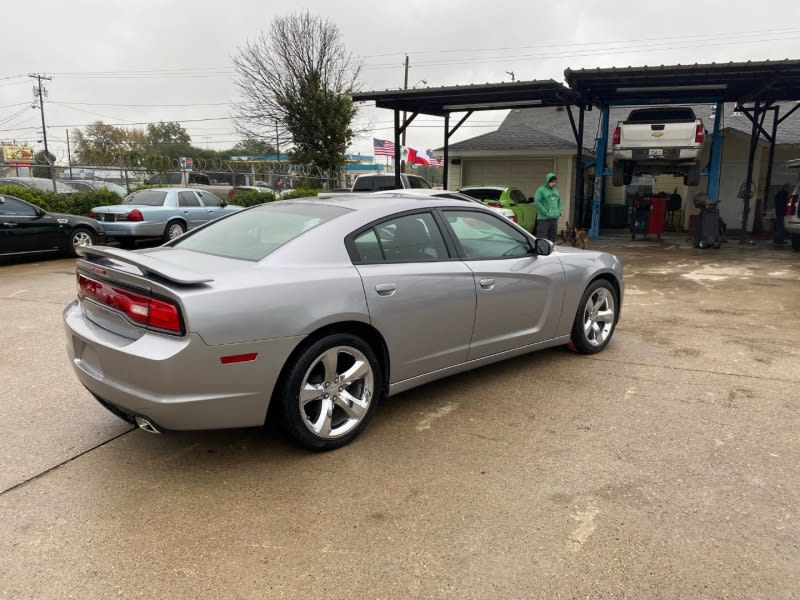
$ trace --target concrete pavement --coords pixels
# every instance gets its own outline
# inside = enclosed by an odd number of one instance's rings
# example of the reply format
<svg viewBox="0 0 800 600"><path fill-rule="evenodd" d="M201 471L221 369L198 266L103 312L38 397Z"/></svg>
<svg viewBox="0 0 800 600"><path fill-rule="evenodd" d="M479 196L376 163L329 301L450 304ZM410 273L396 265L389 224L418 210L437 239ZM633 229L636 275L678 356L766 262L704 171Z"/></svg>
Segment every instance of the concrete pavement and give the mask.
<svg viewBox="0 0 800 600"><path fill-rule="evenodd" d="M431 384L384 401L364 434L345 449L314 455L291 445L275 429L148 435L106 414L79 385L67 364L60 313L75 294L72 260L0 265L1 362L0 521L0 598L459 598L798 598L800 587L800 356L796 309L800 291L800 253L762 243L752 247L729 243L720 250L696 250L678 240L632 242L622 236L593 240L591 246L618 252L626 266L626 294L621 323L607 351L587 358L555 348Z"/></svg>

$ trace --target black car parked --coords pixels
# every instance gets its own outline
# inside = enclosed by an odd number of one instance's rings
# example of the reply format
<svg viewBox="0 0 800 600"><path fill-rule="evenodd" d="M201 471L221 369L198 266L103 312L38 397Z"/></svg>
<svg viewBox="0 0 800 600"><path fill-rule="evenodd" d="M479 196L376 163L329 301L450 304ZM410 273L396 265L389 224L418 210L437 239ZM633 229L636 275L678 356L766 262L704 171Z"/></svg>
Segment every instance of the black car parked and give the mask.
<svg viewBox="0 0 800 600"><path fill-rule="evenodd" d="M99 222L91 218L75 215L50 213L37 206L15 197L7 195L0 195L0 255L7 256L40 253L59 253L76 257L75 247L105 243L106 236Z"/></svg>

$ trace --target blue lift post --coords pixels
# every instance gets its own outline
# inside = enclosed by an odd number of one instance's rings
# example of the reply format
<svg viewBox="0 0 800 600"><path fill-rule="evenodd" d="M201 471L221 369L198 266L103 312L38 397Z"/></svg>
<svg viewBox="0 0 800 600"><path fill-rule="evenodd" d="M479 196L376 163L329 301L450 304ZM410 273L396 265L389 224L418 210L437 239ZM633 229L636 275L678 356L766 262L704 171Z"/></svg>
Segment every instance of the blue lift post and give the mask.
<svg viewBox="0 0 800 600"><path fill-rule="evenodd" d="M723 102L719 101L716 103L715 116L715 120L712 141L711 157L708 177L707 194L711 203L718 203L719 185L723 144L723 139L721 135L721 123L723 116Z"/></svg>
<svg viewBox="0 0 800 600"><path fill-rule="evenodd" d="M605 166L608 141L609 117L610 110L608 106L604 106L601 110L601 117L599 135L597 142L596 158L594 162L595 168L595 178L592 203L591 224L589 231L590 238L595 238L599 235L600 221L601 205L604 195L604 179L607 174Z"/></svg>

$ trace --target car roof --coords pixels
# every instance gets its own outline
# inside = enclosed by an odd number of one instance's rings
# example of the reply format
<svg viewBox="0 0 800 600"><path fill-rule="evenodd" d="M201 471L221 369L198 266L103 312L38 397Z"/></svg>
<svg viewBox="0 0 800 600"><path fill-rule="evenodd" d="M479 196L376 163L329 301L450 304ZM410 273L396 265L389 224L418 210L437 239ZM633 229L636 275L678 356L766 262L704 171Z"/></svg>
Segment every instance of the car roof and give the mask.
<svg viewBox="0 0 800 600"><path fill-rule="evenodd" d="M361 212L374 212L377 217L383 214L388 214L421 208L444 207L464 208L464 200L433 196L402 190L390 190L377 193L345 193L328 196L323 196L295 199L287 202L305 202L317 204L323 203ZM480 203L473 203L469 207L492 213L494 212Z"/></svg>

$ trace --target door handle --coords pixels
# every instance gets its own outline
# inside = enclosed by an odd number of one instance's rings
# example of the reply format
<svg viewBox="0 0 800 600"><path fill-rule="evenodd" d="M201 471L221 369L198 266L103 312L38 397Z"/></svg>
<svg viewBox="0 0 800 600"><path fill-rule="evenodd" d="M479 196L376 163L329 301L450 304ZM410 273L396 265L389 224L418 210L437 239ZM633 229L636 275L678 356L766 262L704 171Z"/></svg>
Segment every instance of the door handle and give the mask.
<svg viewBox="0 0 800 600"><path fill-rule="evenodd" d="M386 284L379 284L375 286L376 291L379 295L384 296L389 296L393 295L396 291L396 284L392 283Z"/></svg>
<svg viewBox="0 0 800 600"><path fill-rule="evenodd" d="M11 222L3 222L2 225L6 227L11 228L15 227L19 224Z"/></svg>
<svg viewBox="0 0 800 600"><path fill-rule="evenodd" d="M481 279L480 282L480 286L485 289L491 289L494 287L495 283L495 279L487 278L489 279Z"/></svg>

